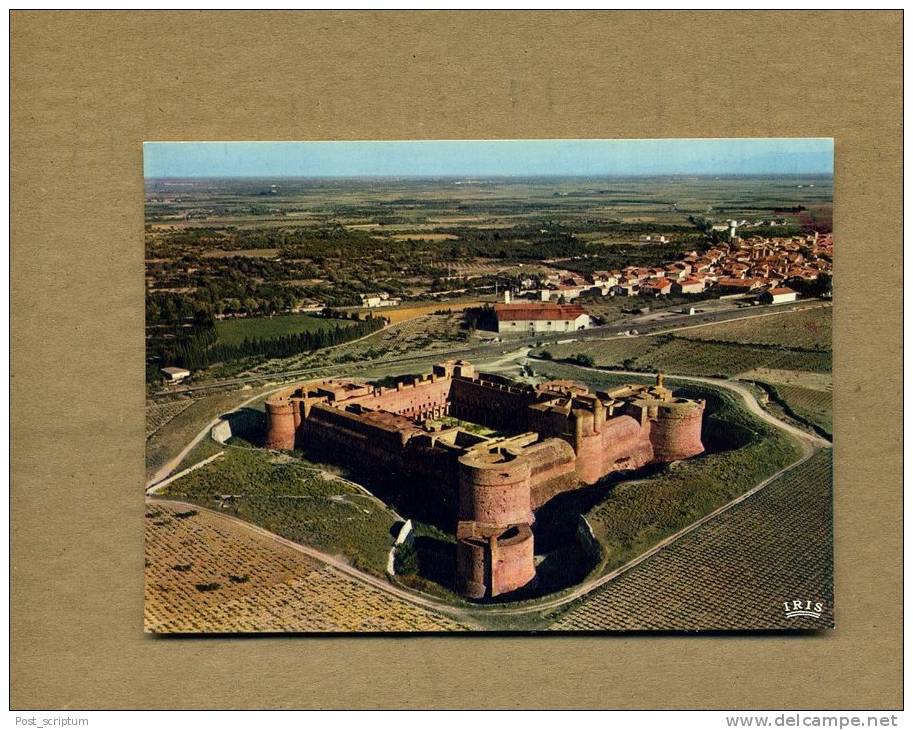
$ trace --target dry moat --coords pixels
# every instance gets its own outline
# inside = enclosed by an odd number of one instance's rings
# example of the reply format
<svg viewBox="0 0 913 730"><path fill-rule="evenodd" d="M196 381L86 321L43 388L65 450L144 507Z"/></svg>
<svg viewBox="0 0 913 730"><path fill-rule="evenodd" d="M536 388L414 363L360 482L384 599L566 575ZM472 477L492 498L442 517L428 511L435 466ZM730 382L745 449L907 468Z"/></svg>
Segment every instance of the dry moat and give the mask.
<svg viewBox="0 0 913 730"><path fill-rule="evenodd" d="M653 385L631 384L593 392L577 381L555 380L532 386L480 372L464 360L436 364L431 374L386 388L344 380L323 380L291 386L266 401L266 447L285 450L296 449L363 474L371 489L407 517L438 528L421 531L399 557L413 560L422 578L474 601L520 600L559 590L582 580L594 565L598 554L582 514L604 497L614 481L704 453L704 400L676 397L659 376Z"/></svg>

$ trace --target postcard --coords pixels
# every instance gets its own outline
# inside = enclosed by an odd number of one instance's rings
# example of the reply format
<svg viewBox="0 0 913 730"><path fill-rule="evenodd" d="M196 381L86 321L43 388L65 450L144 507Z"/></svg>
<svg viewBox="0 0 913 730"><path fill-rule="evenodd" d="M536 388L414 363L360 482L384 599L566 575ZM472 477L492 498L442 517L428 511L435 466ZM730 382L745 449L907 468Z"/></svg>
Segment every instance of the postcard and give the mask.
<svg viewBox="0 0 913 730"><path fill-rule="evenodd" d="M149 142L144 146L146 347L145 630L157 634L716 631L829 629L834 626L832 491L833 140L817 138L729 139L257 142Z"/></svg>

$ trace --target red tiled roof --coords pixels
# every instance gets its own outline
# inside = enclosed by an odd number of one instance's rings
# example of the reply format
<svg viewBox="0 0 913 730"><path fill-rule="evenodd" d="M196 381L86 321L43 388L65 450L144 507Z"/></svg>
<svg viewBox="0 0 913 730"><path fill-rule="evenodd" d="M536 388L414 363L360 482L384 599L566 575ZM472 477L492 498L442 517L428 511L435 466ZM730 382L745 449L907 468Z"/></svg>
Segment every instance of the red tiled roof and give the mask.
<svg viewBox="0 0 913 730"><path fill-rule="evenodd" d="M731 288L751 288L757 285L753 279L720 278L717 283L719 286Z"/></svg>
<svg viewBox="0 0 913 730"><path fill-rule="evenodd" d="M791 294L796 293L793 289L786 287L775 288L770 289L766 292L772 295Z"/></svg>
<svg viewBox="0 0 913 730"><path fill-rule="evenodd" d="M652 280L642 283L642 288L657 288L661 289L671 285L671 281L665 278L660 278L658 279Z"/></svg>
<svg viewBox="0 0 913 730"><path fill-rule="evenodd" d="M499 321L536 320L573 320L582 315L586 314L586 310L578 305L566 305L547 303L534 303L496 304L494 308L496 316Z"/></svg>

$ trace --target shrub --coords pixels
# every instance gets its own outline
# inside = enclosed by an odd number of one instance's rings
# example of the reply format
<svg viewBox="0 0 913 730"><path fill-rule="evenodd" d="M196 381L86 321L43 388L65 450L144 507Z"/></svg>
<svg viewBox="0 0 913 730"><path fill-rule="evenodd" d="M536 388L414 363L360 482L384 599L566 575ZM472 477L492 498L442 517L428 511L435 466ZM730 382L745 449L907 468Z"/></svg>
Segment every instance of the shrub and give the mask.
<svg viewBox="0 0 913 730"><path fill-rule="evenodd" d="M418 558L417 553L413 545L409 543L404 543L397 547L394 557L394 572L399 575L414 574L418 572Z"/></svg>
<svg viewBox="0 0 913 730"><path fill-rule="evenodd" d="M595 361L592 356L582 353L578 353L568 359L568 362L583 367L595 367Z"/></svg>

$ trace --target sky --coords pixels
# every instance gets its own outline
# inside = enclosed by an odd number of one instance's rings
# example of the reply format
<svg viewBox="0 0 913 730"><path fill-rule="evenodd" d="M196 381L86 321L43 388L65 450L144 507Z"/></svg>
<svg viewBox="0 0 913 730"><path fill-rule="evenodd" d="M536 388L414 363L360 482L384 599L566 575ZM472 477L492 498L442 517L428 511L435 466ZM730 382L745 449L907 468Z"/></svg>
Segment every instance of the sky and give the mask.
<svg viewBox="0 0 913 730"><path fill-rule="evenodd" d="M829 138L772 138L766 139L546 140L449 141L252 142L148 142L144 144L144 173L146 178L241 177L453 176L549 176L706 175L833 174L833 140Z"/></svg>

